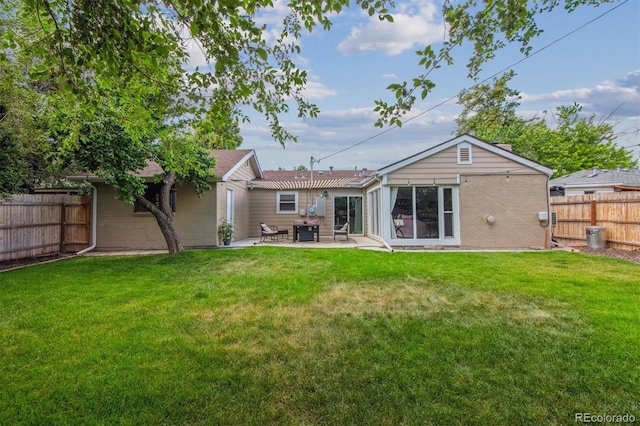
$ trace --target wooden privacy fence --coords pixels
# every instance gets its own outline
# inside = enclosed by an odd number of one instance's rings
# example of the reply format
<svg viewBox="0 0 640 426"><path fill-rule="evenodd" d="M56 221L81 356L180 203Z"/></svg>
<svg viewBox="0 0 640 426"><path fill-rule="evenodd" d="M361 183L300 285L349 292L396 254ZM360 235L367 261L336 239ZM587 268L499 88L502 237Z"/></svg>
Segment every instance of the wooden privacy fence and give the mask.
<svg viewBox="0 0 640 426"><path fill-rule="evenodd" d="M551 197L551 211L556 213L557 225L552 230L553 239L561 244L572 246L581 246L586 245L586 226L600 226L605 228L605 236L608 247L630 250L640 250L640 191L621 192L557 197Z"/></svg>
<svg viewBox="0 0 640 426"><path fill-rule="evenodd" d="M76 252L88 247L90 243L90 198L72 195L64 195L46 194L38 195L24 194L12 196L10 200L0 200L0 261L62 253Z"/></svg>

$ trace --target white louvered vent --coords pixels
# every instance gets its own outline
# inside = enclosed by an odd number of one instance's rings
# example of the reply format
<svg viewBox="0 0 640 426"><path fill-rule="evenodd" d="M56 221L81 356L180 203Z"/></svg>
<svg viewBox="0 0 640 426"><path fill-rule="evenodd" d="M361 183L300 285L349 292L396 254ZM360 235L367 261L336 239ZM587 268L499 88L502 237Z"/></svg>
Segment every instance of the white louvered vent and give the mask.
<svg viewBox="0 0 640 426"><path fill-rule="evenodd" d="M457 159L458 164L472 164L472 146L468 143L460 143L457 147Z"/></svg>
<svg viewBox="0 0 640 426"><path fill-rule="evenodd" d="M465 147L460 149L460 162L465 163L470 161L470 149Z"/></svg>

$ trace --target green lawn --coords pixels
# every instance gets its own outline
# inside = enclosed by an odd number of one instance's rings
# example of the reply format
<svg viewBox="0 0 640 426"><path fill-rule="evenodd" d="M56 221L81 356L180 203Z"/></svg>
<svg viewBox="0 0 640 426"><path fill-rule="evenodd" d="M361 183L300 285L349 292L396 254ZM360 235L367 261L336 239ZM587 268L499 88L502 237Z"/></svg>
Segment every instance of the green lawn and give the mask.
<svg viewBox="0 0 640 426"><path fill-rule="evenodd" d="M174 258L164 255L133 257L83 257L0 273L0 424L277 424L464 425L575 424L574 413L640 415L640 266L624 261L563 252L507 253L393 253L343 249L293 249L266 247L249 249L186 252Z"/></svg>

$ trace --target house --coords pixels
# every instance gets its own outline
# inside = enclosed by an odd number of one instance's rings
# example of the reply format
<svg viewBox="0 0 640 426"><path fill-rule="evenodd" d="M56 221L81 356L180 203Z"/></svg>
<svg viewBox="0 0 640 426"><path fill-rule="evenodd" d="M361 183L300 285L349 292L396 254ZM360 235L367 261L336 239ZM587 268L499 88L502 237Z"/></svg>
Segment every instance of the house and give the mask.
<svg viewBox="0 0 640 426"><path fill-rule="evenodd" d="M236 240L260 236L260 222L284 229L290 228L294 220L311 219L318 222L321 237L332 236L334 227L349 222L350 234L367 236L389 246L480 249L547 247L550 239L548 182L553 170L511 152L508 146L488 143L469 135L462 135L377 170L262 171L253 150L213 151L212 155L217 157L214 188L199 199L189 184L176 188L175 222L185 247L217 247L216 225L224 218L231 218L236 224ZM114 191L95 178L90 178L97 191L97 249L164 248L164 242L154 219L149 213L136 211L135 207L116 200ZM151 164L142 174L151 182L159 170Z"/></svg>
<svg viewBox="0 0 640 426"><path fill-rule="evenodd" d="M320 224L320 236L332 236L334 227L349 222L352 234L366 235L365 219L364 184L374 175L365 169L359 171L355 170L285 171L264 171L262 178L249 183L251 190L251 212L250 216L251 236L259 236L259 224L263 222L284 229L291 227L293 220L308 219L316 221Z"/></svg>
<svg viewBox="0 0 640 426"><path fill-rule="evenodd" d="M580 195L598 193L608 193L627 190L632 190L636 191L640 190L640 169L636 168L630 169L623 169L619 167L614 170L601 169L595 167L591 170L583 170L550 180L550 190L552 195L568 196L571 195Z"/></svg>
<svg viewBox="0 0 640 426"><path fill-rule="evenodd" d="M263 221L280 226L289 226L294 218L311 217L320 222L320 235L331 236L333 229L346 221L350 222L351 233L365 235L391 246L482 248L514 248L547 247L549 239L548 217L549 203L547 188L551 169L510 152L509 147L487 143L469 135L462 135L375 171L326 171L311 173L280 172L276 173L264 172L263 177L251 182L251 237L259 236L259 223Z"/></svg>
<svg viewBox="0 0 640 426"><path fill-rule="evenodd" d="M192 184L177 185L172 194L172 206L174 210L174 221L184 246L188 248L205 248L218 246L217 225L223 219L236 223L236 239L248 238L249 204L249 190L246 183L260 177L262 172L253 150L212 150L211 155L217 159L214 171L216 178L211 184L212 190L204 192L199 198ZM94 188L93 192L95 211L92 219L95 232L95 245L97 250L166 249L166 244L154 216L140 207L116 199L116 190L104 183L103 179L89 175L78 175L70 178L79 181L88 181ZM162 169L155 163L151 163L139 173L147 183L147 195L152 197L159 187L153 183L156 175L162 173Z"/></svg>

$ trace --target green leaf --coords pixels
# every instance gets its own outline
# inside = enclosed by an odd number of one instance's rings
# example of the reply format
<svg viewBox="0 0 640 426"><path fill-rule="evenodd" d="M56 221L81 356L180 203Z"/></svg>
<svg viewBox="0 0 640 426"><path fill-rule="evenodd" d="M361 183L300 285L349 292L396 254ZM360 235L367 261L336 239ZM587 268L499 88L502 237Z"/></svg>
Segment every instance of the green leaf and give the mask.
<svg viewBox="0 0 640 426"><path fill-rule="evenodd" d="M216 74L221 74L224 72L225 68L225 67L224 63L220 60L217 60L215 64L215 68Z"/></svg>
<svg viewBox="0 0 640 426"><path fill-rule="evenodd" d="M197 21L192 21L190 25L190 33L192 36L196 36L200 33L199 29L199 25Z"/></svg>

